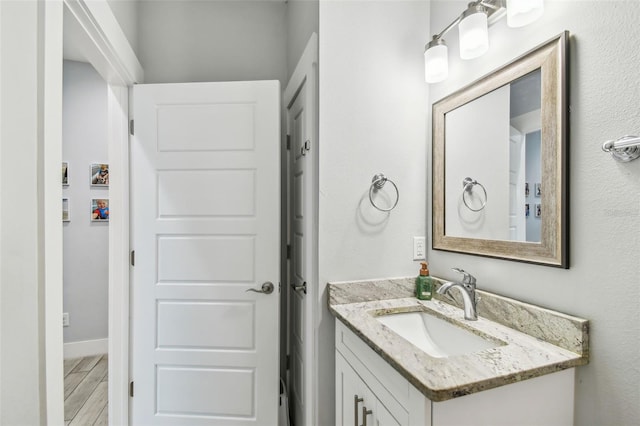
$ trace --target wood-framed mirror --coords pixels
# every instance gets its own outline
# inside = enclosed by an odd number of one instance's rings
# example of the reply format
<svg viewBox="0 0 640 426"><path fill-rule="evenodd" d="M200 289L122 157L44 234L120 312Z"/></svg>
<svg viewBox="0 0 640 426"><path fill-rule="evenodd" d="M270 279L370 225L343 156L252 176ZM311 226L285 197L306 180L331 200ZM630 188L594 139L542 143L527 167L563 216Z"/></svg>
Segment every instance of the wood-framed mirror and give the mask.
<svg viewBox="0 0 640 426"><path fill-rule="evenodd" d="M435 103L433 107L433 202L432 249L464 253L568 268L568 76L568 51L569 33L566 31L504 66Z"/></svg>

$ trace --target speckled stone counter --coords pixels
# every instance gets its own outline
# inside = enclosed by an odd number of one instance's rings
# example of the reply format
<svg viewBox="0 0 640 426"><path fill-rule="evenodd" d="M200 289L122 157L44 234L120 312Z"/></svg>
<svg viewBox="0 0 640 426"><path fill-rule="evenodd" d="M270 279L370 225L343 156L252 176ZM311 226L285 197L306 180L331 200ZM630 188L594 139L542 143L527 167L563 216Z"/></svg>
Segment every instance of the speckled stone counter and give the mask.
<svg viewBox="0 0 640 426"><path fill-rule="evenodd" d="M516 382L588 363L588 321L486 292L477 290L479 321L464 321L459 301L444 299L440 294L430 301L420 301L413 296L414 278L400 278L387 280L329 283L329 308L332 313L429 399L438 402ZM393 312L426 311L496 343L496 347L473 353L444 358L433 358L381 324L375 317ZM437 281L436 288L442 283Z"/></svg>

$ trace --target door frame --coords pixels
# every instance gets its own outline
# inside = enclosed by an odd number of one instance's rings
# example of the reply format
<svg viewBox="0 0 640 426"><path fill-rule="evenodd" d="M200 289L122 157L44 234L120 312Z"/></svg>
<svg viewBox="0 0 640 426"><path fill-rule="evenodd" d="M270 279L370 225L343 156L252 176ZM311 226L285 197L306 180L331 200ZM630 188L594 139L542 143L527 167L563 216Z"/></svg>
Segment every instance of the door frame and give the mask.
<svg viewBox="0 0 640 426"><path fill-rule="evenodd" d="M52 117L51 128L45 128L45 145L48 150L44 157L44 170L58 170L56 178L46 179L52 185L45 187L45 198L52 201L44 204L45 217L58 218L61 211L61 191L58 184L62 143L61 138L62 116L62 81L63 35L65 31L73 31L75 43L87 60L108 84L107 120L108 124L108 159L112 173L110 181L110 208L118 214L111 216L109 228L109 374L109 418L111 424L128 424L129 328L129 196L128 159L129 87L143 81L143 70L106 0L52 0L43 3L56 13L46 13L43 27L46 42L44 50L45 66L45 92L54 94L44 107L46 117ZM63 372L62 310L62 234L60 225L44 227L45 259L51 259L52 264L45 267L44 276L47 290L44 299L47 323L45 332L47 424L64 424ZM63 23L63 8L70 12Z"/></svg>
<svg viewBox="0 0 640 426"><path fill-rule="evenodd" d="M311 145L313 152L309 166L308 172L312 182L311 204L312 208L308 248L308 257L305 261L308 271L307 275L310 284L307 288L307 296L311 310L311 327L314 335L306 339L307 353L313 354L314 358L306 361L311 362L312 377L305 377L305 386L307 392L305 405L311 409L311 414L307 413L307 417L312 419L311 424L317 424L318 418L318 393L317 388L318 366L317 353L314 349L318 344L317 324L322 295L318 294L318 226L319 150L318 123L318 35L313 32L288 82L283 95L283 104L287 121L287 133L289 132L288 125L289 121L286 112L295 99L303 84L306 90L305 94L309 112L307 126L311 135ZM291 233L291 216L287 215L287 229L282 231L286 233L287 243L290 244L289 237ZM287 320L287 354L290 354L289 338L290 328ZM291 161L287 160L287 186L289 182ZM290 203L290 193L293 188L289 188L287 195L287 207ZM290 318L289 303L287 303L286 319ZM290 268L289 261L287 267L287 277Z"/></svg>

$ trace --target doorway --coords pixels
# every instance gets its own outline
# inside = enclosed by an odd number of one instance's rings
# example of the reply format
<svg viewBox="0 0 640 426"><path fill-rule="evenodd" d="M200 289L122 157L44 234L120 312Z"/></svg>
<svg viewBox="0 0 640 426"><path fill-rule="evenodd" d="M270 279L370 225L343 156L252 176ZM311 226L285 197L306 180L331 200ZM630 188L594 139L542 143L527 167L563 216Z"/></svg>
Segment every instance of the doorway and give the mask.
<svg viewBox="0 0 640 426"><path fill-rule="evenodd" d="M91 424L100 416L106 417L108 331L109 201L109 170L107 156L107 84L89 63L65 60L63 66L62 158L63 246L63 313L65 422Z"/></svg>
<svg viewBox="0 0 640 426"><path fill-rule="evenodd" d="M107 84L107 161L109 165L109 187L108 264L109 275L108 292L108 353L109 399L108 414L111 424L128 424L128 367L129 263L128 148L128 87L143 80L142 68L126 39L115 23L115 18L105 1L64 0L57 2L46 2L46 7L56 11L47 15L48 22L45 40L51 40L45 50L53 68L59 60L60 71L63 57L91 64ZM62 364L63 352L62 324L52 319L62 317L62 299L63 287L61 275L53 268L45 274L48 290L45 296L45 304L53 333L47 331L48 338L46 344L47 360L47 418L49 424L62 424L64 415L63 368ZM58 253L62 244L62 233L52 228L45 230L45 239L48 243L47 253ZM45 157L45 167L55 169L60 173L61 149L60 144L60 151L55 155ZM62 75L59 81L52 78L47 87L54 93L62 93ZM44 109L55 117L61 117L58 104L53 102ZM51 137L50 146L55 146L55 133ZM83 213L91 207L83 207ZM53 205L61 206L59 201Z"/></svg>

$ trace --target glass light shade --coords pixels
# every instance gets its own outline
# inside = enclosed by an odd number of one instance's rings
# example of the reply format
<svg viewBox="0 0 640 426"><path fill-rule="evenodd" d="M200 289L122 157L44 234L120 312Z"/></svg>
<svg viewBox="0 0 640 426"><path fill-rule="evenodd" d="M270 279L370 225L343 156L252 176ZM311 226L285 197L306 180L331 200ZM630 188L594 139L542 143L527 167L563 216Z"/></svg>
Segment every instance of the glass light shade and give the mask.
<svg viewBox="0 0 640 426"><path fill-rule="evenodd" d="M436 83L445 80L448 76L448 47L444 44L438 44L429 48L424 52L425 62L425 81L428 83Z"/></svg>
<svg viewBox="0 0 640 426"><path fill-rule="evenodd" d="M507 16L507 25L510 27L521 27L529 24L541 17L544 11L544 4L543 0L506 0Z"/></svg>
<svg viewBox="0 0 640 426"><path fill-rule="evenodd" d="M487 52L489 44L488 41L488 32L487 15L484 11L479 11L474 13L466 14L458 25L459 33L460 58L465 59L470 59L478 57Z"/></svg>

